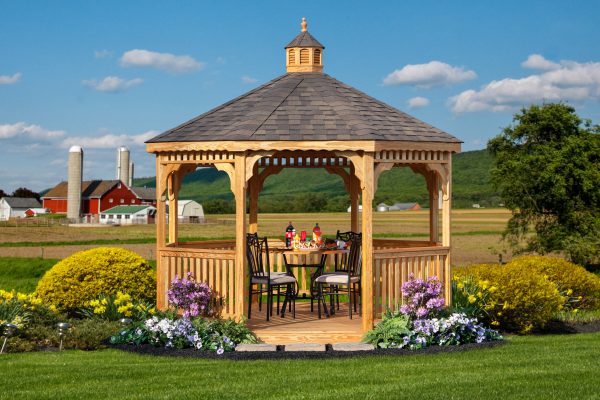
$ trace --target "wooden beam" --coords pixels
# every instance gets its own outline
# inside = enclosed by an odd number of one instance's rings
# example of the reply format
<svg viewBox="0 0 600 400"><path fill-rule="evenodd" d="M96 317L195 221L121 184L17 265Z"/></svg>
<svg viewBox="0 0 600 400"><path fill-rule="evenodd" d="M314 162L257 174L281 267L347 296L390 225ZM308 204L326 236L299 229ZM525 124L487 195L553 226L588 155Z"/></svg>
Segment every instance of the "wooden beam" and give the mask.
<svg viewBox="0 0 600 400"><path fill-rule="evenodd" d="M155 222L156 226L156 247L157 283L157 300L156 305L158 309L165 310L168 306L166 294L168 289L167 272L163 264L161 256L160 249L165 246L166 209L165 198L165 193L166 189L164 185L165 180L163 177L164 171L164 167L160 162L159 158L157 156L156 163L156 190L157 210Z"/></svg>
<svg viewBox="0 0 600 400"><path fill-rule="evenodd" d="M374 193L374 162L372 153L365 153L362 157L362 169L363 174L361 182L362 196L362 270L361 283L362 291L361 295L362 305L362 326L363 332L367 332L373 328L374 316L373 276L373 233L372 228L373 224L372 217L372 204Z"/></svg>
<svg viewBox="0 0 600 400"><path fill-rule="evenodd" d="M450 248L448 255L445 260L444 271L444 288L446 304L450 304L451 300L451 212L452 182L452 165L451 162L445 166L445 175L442 179L442 245Z"/></svg>
<svg viewBox="0 0 600 400"><path fill-rule="evenodd" d="M169 230L168 243L171 244L176 244L178 240L178 194L180 186L180 176L178 172L173 172L169 175L168 182L168 195L169 205L168 232Z"/></svg>
<svg viewBox="0 0 600 400"><path fill-rule="evenodd" d="M249 208L249 225L248 230L250 233L254 233L258 232L258 202L260 185L258 173L258 164L255 164L253 169L252 178L248 182Z"/></svg>
<svg viewBox="0 0 600 400"><path fill-rule="evenodd" d="M235 259L235 305L234 307L236 319L241 319L244 315L246 299L246 279L245 256L246 226L246 186L247 182L246 175L246 155L237 155L235 161L233 185L236 205L236 236Z"/></svg>
<svg viewBox="0 0 600 400"><path fill-rule="evenodd" d="M430 213L429 217L430 227L430 241L434 243L439 243L439 180L437 174L433 173L428 173L426 176L429 194L429 203Z"/></svg>
<svg viewBox="0 0 600 400"><path fill-rule="evenodd" d="M306 151L310 150L321 151L359 151L374 152L388 150L420 150L460 152L461 143L426 142L404 141L387 141L366 140L362 141L210 141L176 142L147 143L146 151L152 153L186 151L225 151L232 152L255 151L294 151L299 150Z"/></svg>
<svg viewBox="0 0 600 400"><path fill-rule="evenodd" d="M351 216L350 214L351 222L351 232L359 232L359 203L360 183L358 179L354 173L354 168L355 167L351 166L350 171L350 198Z"/></svg>
<svg viewBox="0 0 600 400"><path fill-rule="evenodd" d="M235 194L236 189L234 172L235 168L233 164L227 163L220 163L218 164L214 164L214 166L217 170L226 172L228 175L230 179L230 186L231 192Z"/></svg>

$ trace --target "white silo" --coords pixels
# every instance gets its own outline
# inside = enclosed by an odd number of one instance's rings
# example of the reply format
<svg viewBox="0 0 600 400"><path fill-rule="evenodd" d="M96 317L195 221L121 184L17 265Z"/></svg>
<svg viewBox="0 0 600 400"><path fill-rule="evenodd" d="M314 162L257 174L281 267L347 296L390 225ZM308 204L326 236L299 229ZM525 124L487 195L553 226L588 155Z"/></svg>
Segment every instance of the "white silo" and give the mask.
<svg viewBox="0 0 600 400"><path fill-rule="evenodd" d="M67 218L73 220L79 219L81 212L81 190L82 182L83 160L83 149L79 146L72 146L69 150L68 170L67 195Z"/></svg>
<svg viewBox="0 0 600 400"><path fill-rule="evenodd" d="M129 173L130 159L130 152L126 147L122 146L117 150L117 174L116 178L125 184L129 184L129 179L130 171Z"/></svg>
<svg viewBox="0 0 600 400"><path fill-rule="evenodd" d="M129 169L129 176L128 183L127 183L130 188L133 186L134 172L134 163L132 162L130 162Z"/></svg>

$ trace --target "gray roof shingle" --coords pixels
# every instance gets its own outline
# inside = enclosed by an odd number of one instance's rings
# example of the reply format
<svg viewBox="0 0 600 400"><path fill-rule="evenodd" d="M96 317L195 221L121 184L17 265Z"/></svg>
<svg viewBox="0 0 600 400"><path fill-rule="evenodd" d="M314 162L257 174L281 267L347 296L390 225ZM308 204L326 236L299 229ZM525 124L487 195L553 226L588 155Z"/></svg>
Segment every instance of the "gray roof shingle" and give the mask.
<svg viewBox="0 0 600 400"><path fill-rule="evenodd" d="M285 45L285 49L293 47L315 47L324 48L324 46L317 40L307 31L306 32L302 32L298 35L286 46Z"/></svg>
<svg viewBox="0 0 600 400"><path fill-rule="evenodd" d="M358 140L460 143L459 139L365 94L325 74L317 73L288 73L158 136L151 139L146 143L216 141L276 141L281 140L304 141L337 141Z"/></svg>
<svg viewBox="0 0 600 400"><path fill-rule="evenodd" d="M4 197L4 199L8 204L12 208L22 208L26 209L31 208L41 208L42 204L38 200L34 198L7 197Z"/></svg>

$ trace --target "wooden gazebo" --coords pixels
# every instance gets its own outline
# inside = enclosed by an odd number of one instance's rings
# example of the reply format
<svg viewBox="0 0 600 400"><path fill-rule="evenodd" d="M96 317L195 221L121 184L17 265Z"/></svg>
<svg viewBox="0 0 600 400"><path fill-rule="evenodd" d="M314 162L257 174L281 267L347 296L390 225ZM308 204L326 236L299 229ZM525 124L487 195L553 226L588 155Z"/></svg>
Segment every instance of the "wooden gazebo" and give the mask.
<svg viewBox="0 0 600 400"><path fill-rule="evenodd" d="M460 151L460 140L369 96L323 73L323 47L307 30L304 18L301 33L285 48L287 73L249 92L156 137L147 142L147 151L156 155L157 200L157 256L158 306L165 309L168 284L175 275L191 271L200 279L207 281L222 300L222 316L241 317L246 309L247 273L245 263L245 233L259 231L258 198L266 178L286 168L322 168L342 178L351 201L351 229L363 233L362 306L362 331L371 329L374 321L385 307L394 307L401 302L400 287L410 273L423 277L437 275L444 284L446 300L450 300L450 218L452 154ZM236 240L179 243L177 218L166 219L166 199L175 211L182 178L199 167L213 167L228 174L236 206ZM425 177L429 193L430 227L429 240L419 241L372 239L372 205L380 173L394 167L408 167ZM438 194L441 194L441 230L438 224ZM273 253L273 264L283 268L280 258ZM307 289L305 280L300 279L302 289ZM363 209L359 214L359 201Z"/></svg>

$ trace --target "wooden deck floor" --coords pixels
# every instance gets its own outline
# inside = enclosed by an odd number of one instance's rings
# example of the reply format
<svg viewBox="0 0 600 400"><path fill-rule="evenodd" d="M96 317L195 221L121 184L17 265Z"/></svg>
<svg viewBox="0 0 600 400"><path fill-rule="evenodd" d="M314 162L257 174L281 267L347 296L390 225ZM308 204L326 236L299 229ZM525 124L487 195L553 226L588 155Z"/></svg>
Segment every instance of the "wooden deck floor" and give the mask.
<svg viewBox="0 0 600 400"><path fill-rule="evenodd" d="M310 313L310 303L298 301L296 305L296 319L292 318L291 313L286 313L285 318L275 315L267 323L264 304L262 312L258 312L258 304L252 304L252 318L247 321L248 326L262 342L273 344L304 343L321 343L358 342L363 337L360 314L354 312L352 321L348 317L348 309L346 304L340 304L340 310L337 310L335 315L328 318L324 317L319 321L315 302L315 312Z"/></svg>

